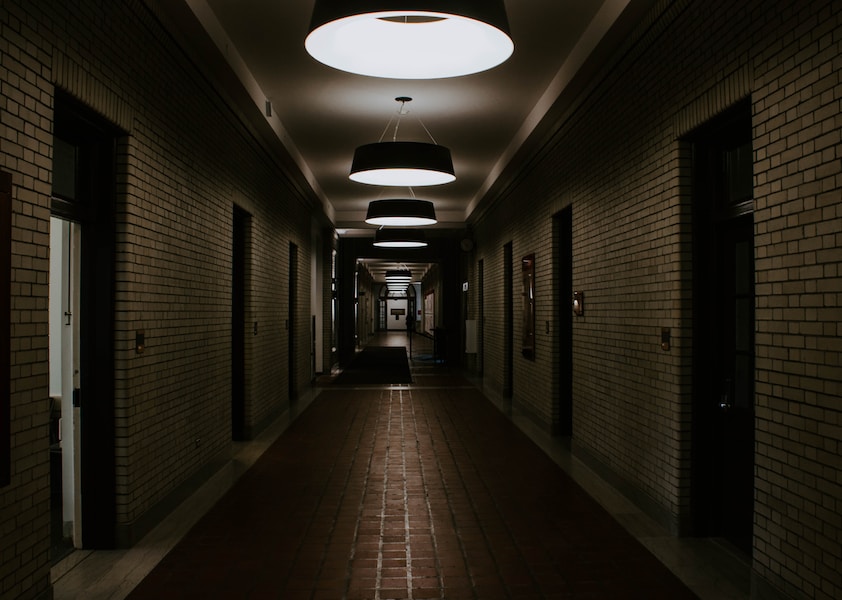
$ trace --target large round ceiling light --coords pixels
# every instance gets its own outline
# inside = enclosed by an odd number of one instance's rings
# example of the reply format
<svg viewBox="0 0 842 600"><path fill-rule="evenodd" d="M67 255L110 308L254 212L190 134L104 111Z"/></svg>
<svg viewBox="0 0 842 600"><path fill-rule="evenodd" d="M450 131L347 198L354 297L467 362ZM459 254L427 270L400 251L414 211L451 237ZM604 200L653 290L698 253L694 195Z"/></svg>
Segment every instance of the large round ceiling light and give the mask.
<svg viewBox="0 0 842 600"><path fill-rule="evenodd" d="M372 1L316 0L311 21L310 32L305 41L305 48L315 59L331 67L355 74L396 79L431 79L461 76L479 72L495 67L508 59L514 50L503 0L426 0L376 0Z"/></svg>

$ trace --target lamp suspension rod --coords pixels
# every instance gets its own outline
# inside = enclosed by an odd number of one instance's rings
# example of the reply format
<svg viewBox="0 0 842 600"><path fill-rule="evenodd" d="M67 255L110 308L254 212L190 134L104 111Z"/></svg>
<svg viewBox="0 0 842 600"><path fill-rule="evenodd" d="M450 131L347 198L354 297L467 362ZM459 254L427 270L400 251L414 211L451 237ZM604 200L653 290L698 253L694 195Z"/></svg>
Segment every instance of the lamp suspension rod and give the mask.
<svg viewBox="0 0 842 600"><path fill-rule="evenodd" d="M377 142L382 142L387 132L394 121L394 129L392 137L393 142L397 141L398 130L401 123L401 119L404 115L409 114L409 111L405 110L406 103L412 101L412 97L398 97L394 99L400 103L400 107L397 113L398 117L391 116ZM416 117L419 123L434 145L438 145L430 131L420 117Z"/></svg>
<svg viewBox="0 0 842 600"><path fill-rule="evenodd" d="M397 135L402 116L399 112L399 115L395 123L395 127L393 133L392 140L393 142L397 141Z"/></svg>
<svg viewBox="0 0 842 600"><path fill-rule="evenodd" d="M383 142L383 140L392 124L394 119L394 117L390 117L390 118L385 127L379 139L378 138L378 143L379 143ZM394 138L393 136L393 141L395 141Z"/></svg>
<svg viewBox="0 0 842 600"><path fill-rule="evenodd" d="M393 142L397 140L397 136L398 130L401 120L404 115L409 113L405 109L405 104L413 99L409 97L402 96L395 99L400 103L400 107L398 111L398 116L395 124L395 128L393 134Z"/></svg>

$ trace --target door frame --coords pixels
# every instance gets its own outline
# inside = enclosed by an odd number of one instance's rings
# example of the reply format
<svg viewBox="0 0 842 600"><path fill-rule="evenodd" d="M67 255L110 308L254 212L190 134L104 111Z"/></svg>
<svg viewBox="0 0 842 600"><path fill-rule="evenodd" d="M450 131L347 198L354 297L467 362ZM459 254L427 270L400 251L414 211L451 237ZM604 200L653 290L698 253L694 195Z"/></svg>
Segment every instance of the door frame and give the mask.
<svg viewBox="0 0 842 600"><path fill-rule="evenodd" d="M753 204L750 187L748 199L729 201L722 155L726 150L750 144L752 138L750 101L746 99L692 134L689 139L693 149L692 173L693 257L693 385L692 478L693 534L727 539L735 548L748 555L752 553L753 501L755 484L753 469L755 459L753 445L744 443L741 456L726 456L723 435L738 421L742 421L742 437L750 436L753 443L755 427L752 390L748 412L745 416L742 409L726 414L730 407L720 396L731 392L720 389L723 374L716 358L722 352L717 341L715 324L720 317L726 299L719 263L730 258L722 256L724 236L738 227L749 227L748 238L753 239ZM725 460L731 463L744 463L743 474L750 479L750 490L745 488L741 498L733 498L737 488L722 480ZM733 508L741 505L743 517L733 518ZM750 379L754 383L754 362L752 353ZM726 504L724 498L732 493L732 500ZM750 319L754 320L752 302Z"/></svg>
<svg viewBox="0 0 842 600"><path fill-rule="evenodd" d="M484 263L484 259L479 259L477 263L478 296L477 301L478 308L477 339L477 361L476 368L478 376L483 376L484 372L484 334L485 312L485 284Z"/></svg>
<svg viewBox="0 0 842 600"><path fill-rule="evenodd" d="M567 437L573 436L573 313L572 308L573 286L573 253L572 206L568 206L553 216L554 245L555 249L554 268L556 280L556 320L556 330L554 338L556 346L556 362L557 368L553 368L555 403L557 416L553 425L553 433Z"/></svg>
<svg viewBox="0 0 842 600"><path fill-rule="evenodd" d="M512 399L514 392L514 273L513 243L510 241L503 245L503 362L502 385L502 396L506 399Z"/></svg>
<svg viewBox="0 0 842 600"><path fill-rule="evenodd" d="M232 358L231 435L234 441L247 440L246 413L246 320L248 287L246 281L248 265L249 227L250 215L243 209L234 204L233 209L232 240ZM252 334L257 335L257 321Z"/></svg>
<svg viewBox="0 0 842 600"><path fill-rule="evenodd" d="M11 247L12 177L11 173L0 171L0 316L0 364L11 365L11 355L10 345L11 338ZM11 483L11 408L10 393L0 394L0 488ZM0 384L3 390L10 390L10 368L3 368L0 377Z"/></svg>
<svg viewBox="0 0 842 600"><path fill-rule="evenodd" d="M298 398L297 343L297 326L296 321L298 309L298 287L299 265L299 246L293 242L289 242L288 298L288 317L286 326L288 338L288 395L290 403Z"/></svg>
<svg viewBox="0 0 842 600"><path fill-rule="evenodd" d="M114 355L115 205L117 140L122 133L73 98L59 91L55 99L54 131L56 137L74 145L78 151L76 167L76 195L73 199L54 195L51 202L51 215L81 224L83 228L81 256L80 359L80 392L75 400L80 409L81 513L81 540L83 548L112 548L116 542L116 487L114 379L115 368Z"/></svg>

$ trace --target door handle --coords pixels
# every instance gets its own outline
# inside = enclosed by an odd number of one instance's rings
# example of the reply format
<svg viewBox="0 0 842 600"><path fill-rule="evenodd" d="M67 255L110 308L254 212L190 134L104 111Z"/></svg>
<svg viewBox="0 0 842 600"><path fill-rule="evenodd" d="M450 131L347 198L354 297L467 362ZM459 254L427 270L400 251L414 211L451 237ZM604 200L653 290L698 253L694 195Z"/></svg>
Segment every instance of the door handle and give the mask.
<svg viewBox="0 0 842 600"><path fill-rule="evenodd" d="M722 393L721 393L719 401L718 406L721 411L725 412L729 411L732 405L731 400L731 386L732 380L729 378L725 380Z"/></svg>

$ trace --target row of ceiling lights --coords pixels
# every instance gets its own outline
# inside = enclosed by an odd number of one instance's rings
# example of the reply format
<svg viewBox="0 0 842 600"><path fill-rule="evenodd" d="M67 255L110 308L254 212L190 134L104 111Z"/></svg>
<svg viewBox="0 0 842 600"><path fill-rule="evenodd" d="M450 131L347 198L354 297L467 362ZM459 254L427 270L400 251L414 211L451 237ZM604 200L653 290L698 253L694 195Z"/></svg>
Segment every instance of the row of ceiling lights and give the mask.
<svg viewBox="0 0 842 600"><path fill-rule="evenodd" d="M400 79L438 79L472 74L495 67L509 58L514 48L510 35L503 0L464 0L456 4L451 0L316 0L304 48L317 60L336 69L367 76ZM399 96L400 107L392 141L383 141L358 147L355 152L350 174L351 180L371 185L408 187L413 198L377 200L369 204L366 223L382 226L375 234L375 245L387 247L422 247L427 245L422 232L411 227L437 223L432 202L414 198L412 187L444 184L456 180L449 149L435 143L431 136L432 143L396 141L398 126L411 98Z"/></svg>

